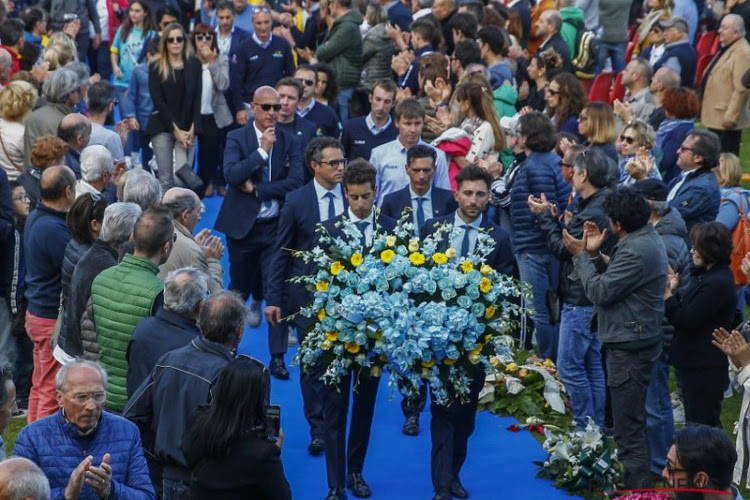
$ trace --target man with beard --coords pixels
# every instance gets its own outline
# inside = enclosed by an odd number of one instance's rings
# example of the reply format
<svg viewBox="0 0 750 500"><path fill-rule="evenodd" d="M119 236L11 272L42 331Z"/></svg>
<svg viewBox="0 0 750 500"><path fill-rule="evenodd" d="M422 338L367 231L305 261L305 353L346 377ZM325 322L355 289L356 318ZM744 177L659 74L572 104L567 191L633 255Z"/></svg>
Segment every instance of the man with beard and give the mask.
<svg viewBox="0 0 750 500"><path fill-rule="evenodd" d="M113 116L114 108L117 102L114 87L112 83L106 80L101 80L90 87L88 92L90 117L92 130L88 145L101 145L106 147L110 152L114 161L118 161L124 157L124 153L122 141L117 133L104 127L108 120L111 122Z"/></svg>

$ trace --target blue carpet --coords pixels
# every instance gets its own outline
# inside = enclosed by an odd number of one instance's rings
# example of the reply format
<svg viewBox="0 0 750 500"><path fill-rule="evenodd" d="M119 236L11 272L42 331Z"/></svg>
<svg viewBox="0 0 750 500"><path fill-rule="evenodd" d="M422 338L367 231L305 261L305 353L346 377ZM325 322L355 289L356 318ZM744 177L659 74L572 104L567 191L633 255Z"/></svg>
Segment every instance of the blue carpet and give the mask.
<svg viewBox="0 0 750 500"><path fill-rule="evenodd" d="M487 412L477 414L476 429L469 442L469 454L460 477L474 500L515 499L571 499L568 494L555 488L551 482L535 478L536 466L531 462L544 459L546 454L529 432L512 433L505 429L516 420L494 416ZM432 498L433 494L430 475L429 407L421 416L421 431L418 437L408 437L401 433L403 418L400 407L401 395L393 394L385 381L381 381L364 474L373 491L372 499L407 500ZM291 378L288 382L273 379L271 401L282 406L281 424L285 435L282 458L294 498L298 500L319 500L325 497L327 490L324 456L312 457L306 452L309 439L308 425L304 418L299 383L299 367L289 366ZM266 363L269 357L267 349L267 326L265 320L257 329L246 328L239 352L255 356ZM206 209L198 228L212 227L222 199L214 196L204 200ZM228 259L225 254L223 261L225 272L225 284L229 283L228 272ZM286 357L289 365L297 348L292 348Z"/></svg>

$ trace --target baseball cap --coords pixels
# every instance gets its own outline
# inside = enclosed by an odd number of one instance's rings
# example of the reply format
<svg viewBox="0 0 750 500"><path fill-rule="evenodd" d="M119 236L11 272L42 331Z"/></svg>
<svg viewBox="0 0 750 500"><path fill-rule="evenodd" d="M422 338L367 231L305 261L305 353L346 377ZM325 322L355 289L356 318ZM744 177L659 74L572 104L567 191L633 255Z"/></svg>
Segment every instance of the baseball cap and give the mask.
<svg viewBox="0 0 750 500"><path fill-rule="evenodd" d="M666 30L668 28L672 27L676 27L682 31L686 33L689 31L688 23L684 18L680 17L674 17L667 20L663 20L659 22L659 26Z"/></svg>
<svg viewBox="0 0 750 500"><path fill-rule="evenodd" d="M633 185L634 188L643 194L646 199L652 201L666 201L668 194L667 186L663 181L656 179L650 179L650 178L635 182Z"/></svg>

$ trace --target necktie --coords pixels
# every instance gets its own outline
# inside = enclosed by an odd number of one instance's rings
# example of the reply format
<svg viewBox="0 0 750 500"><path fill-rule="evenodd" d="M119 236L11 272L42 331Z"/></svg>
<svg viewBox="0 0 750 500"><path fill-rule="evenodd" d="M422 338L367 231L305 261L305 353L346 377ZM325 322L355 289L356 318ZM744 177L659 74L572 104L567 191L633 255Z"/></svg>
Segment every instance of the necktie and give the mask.
<svg viewBox="0 0 750 500"><path fill-rule="evenodd" d="M262 170L262 182L269 182L270 174L270 164L271 158L270 153L267 161ZM262 202L262 208L269 209L272 205L272 200L267 200Z"/></svg>
<svg viewBox="0 0 750 500"><path fill-rule="evenodd" d="M365 221L360 221L355 223L356 226L359 230L361 234L361 243L364 248L366 245L366 238L365 233L366 229L369 224L369 222Z"/></svg>
<svg viewBox="0 0 750 500"><path fill-rule="evenodd" d="M423 203L426 199L423 197L419 197L415 200L417 201L416 220L416 227L417 233L419 233L424 223L424 218L425 218L424 214Z"/></svg>
<svg viewBox="0 0 750 500"><path fill-rule="evenodd" d="M464 225L464 234L461 247L461 256L467 256L470 252L470 233L474 228L468 225Z"/></svg>
<svg viewBox="0 0 750 500"><path fill-rule="evenodd" d="M336 217L335 207L334 200L335 196L332 192L328 192L323 196L328 199L328 205L327 216L326 220L330 220Z"/></svg>

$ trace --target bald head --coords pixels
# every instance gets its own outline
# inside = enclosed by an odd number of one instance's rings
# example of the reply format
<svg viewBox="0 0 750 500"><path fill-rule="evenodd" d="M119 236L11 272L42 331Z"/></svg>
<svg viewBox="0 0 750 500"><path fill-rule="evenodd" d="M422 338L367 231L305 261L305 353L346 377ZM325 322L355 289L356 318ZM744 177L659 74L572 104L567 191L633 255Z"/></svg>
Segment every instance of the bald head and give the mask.
<svg viewBox="0 0 750 500"><path fill-rule="evenodd" d="M279 93L274 87L270 86L262 86L257 88L253 95L253 100L257 101L263 98L269 97L274 98L279 98Z"/></svg>
<svg viewBox="0 0 750 500"><path fill-rule="evenodd" d="M657 82L662 86L661 90L677 88L680 86L681 79L679 74L673 70L665 67L660 67L654 75L653 80Z"/></svg>
<svg viewBox="0 0 750 500"><path fill-rule="evenodd" d="M19 457L14 457L0 463L0 500L12 500L16 499L37 500L49 500L50 496L50 488L49 483L45 475L39 467L28 459Z"/></svg>
<svg viewBox="0 0 750 500"><path fill-rule="evenodd" d="M92 128L90 120L85 116L79 113L71 113L63 117L58 127L57 136L67 143L73 149L80 151L87 146L91 135Z"/></svg>
<svg viewBox="0 0 750 500"><path fill-rule="evenodd" d="M58 204L63 203L67 205L64 209L68 209L74 198L75 190L74 188L76 180L73 172L68 166L50 166L43 171L40 182L41 198L45 204ZM71 196L72 192L73 199L68 200Z"/></svg>
<svg viewBox="0 0 750 500"><path fill-rule="evenodd" d="M162 200L162 205L169 210L173 218L182 224L192 232L200 218L200 200L196 193L191 190L178 187L168 189Z"/></svg>

